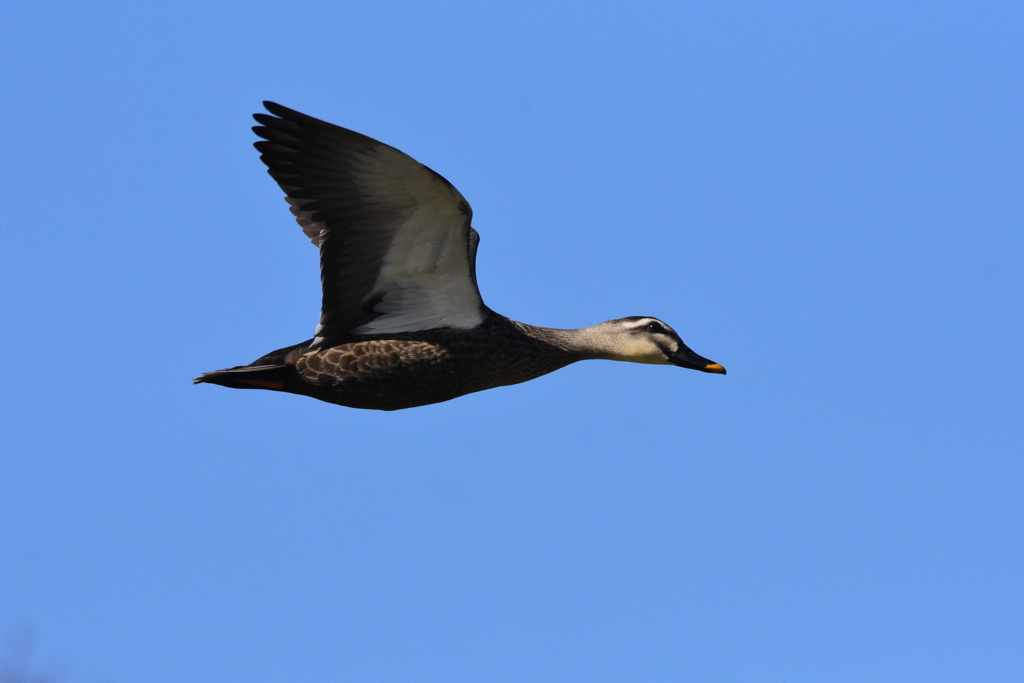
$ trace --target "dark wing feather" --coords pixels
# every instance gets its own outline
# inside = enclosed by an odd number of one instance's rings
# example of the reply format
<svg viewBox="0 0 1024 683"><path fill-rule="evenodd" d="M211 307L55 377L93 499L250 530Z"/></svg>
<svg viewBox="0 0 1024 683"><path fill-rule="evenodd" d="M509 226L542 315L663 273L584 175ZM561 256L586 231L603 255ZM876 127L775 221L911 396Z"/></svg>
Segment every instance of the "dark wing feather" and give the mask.
<svg viewBox="0 0 1024 683"><path fill-rule="evenodd" d="M256 114L254 132L263 139L255 144L269 173L280 186L303 232L320 248L323 297L320 322L316 331L316 344L353 334L405 332L445 327L468 329L479 324L485 311L475 280L475 252L479 237L470 225L472 212L464 197L444 178L398 150L370 138L267 101L263 103L272 115Z"/></svg>

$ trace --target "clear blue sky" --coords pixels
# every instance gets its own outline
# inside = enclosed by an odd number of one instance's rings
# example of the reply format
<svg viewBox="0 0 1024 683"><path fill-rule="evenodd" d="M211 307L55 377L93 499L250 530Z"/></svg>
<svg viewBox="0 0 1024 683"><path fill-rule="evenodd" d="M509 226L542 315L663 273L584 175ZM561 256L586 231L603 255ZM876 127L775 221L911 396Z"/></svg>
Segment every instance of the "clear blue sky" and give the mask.
<svg viewBox="0 0 1024 683"><path fill-rule="evenodd" d="M1018 2L398 3L58 3L46 0L8 5L0 26L0 321L4 368L0 408L0 635L11 634L5 666L73 683L675 681L1019 681L1024 671L1024 5ZM481 240L478 281L491 308L532 324L573 328L628 315L656 315L676 327L694 350L728 367L726 378L662 367L587 361L531 383L399 413L358 412L290 395L191 385L191 378L311 337L319 305L317 257L252 148L251 116L267 98L391 143L446 176L472 203Z"/></svg>

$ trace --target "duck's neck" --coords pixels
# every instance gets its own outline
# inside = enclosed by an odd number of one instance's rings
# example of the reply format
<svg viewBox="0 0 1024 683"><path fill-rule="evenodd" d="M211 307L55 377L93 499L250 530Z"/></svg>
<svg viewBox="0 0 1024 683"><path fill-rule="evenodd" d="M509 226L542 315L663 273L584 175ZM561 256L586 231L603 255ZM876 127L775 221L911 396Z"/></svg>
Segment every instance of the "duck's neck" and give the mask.
<svg viewBox="0 0 1024 683"><path fill-rule="evenodd" d="M511 321L527 336L551 346L575 360L598 359L616 359L619 355L606 336L601 334L597 326L573 329L550 328L534 326L516 321Z"/></svg>

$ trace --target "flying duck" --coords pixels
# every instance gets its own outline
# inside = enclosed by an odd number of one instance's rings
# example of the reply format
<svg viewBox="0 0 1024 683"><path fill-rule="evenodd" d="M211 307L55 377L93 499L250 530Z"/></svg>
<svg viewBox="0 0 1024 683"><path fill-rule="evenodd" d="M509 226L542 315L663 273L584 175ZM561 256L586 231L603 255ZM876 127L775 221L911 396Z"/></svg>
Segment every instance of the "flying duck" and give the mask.
<svg viewBox="0 0 1024 683"><path fill-rule="evenodd" d="M694 353L671 327L655 317L641 316L622 318L579 329L558 329L530 326L493 312L483 302L476 283L475 265L479 236L471 224L471 206L445 178L394 148L363 135L270 102L263 103L270 114L255 113L256 147L272 178L279 184L301 229L319 250L323 304L313 339L269 353L250 364L203 374L193 382L294 393L353 408L396 410L437 403L482 390L528 381L580 360L601 359L676 366L725 375L726 368Z"/></svg>

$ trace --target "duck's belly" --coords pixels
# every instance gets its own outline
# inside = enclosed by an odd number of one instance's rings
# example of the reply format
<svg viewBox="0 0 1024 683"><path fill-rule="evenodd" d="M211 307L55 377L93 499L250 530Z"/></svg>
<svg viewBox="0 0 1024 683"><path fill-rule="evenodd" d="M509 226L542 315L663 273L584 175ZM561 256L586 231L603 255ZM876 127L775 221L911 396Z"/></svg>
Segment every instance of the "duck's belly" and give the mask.
<svg viewBox="0 0 1024 683"><path fill-rule="evenodd" d="M391 376L375 380L367 379L352 379L330 385L308 385L307 395L328 402L354 408L392 411L447 401L469 393L490 388L498 385L479 386L449 377L436 377L429 373L402 373L403 376Z"/></svg>

